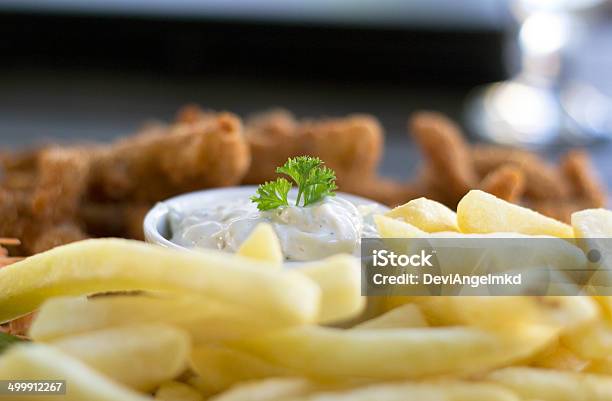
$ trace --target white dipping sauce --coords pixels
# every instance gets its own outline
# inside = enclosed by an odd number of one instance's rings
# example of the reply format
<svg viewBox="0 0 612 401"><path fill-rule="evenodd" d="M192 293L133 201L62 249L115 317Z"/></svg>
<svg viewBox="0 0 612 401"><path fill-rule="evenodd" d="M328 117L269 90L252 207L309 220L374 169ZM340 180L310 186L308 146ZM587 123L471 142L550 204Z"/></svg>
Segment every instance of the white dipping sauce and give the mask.
<svg viewBox="0 0 612 401"><path fill-rule="evenodd" d="M287 260L298 261L314 260L339 253L358 253L361 237L379 237L371 217L378 205L356 206L351 202L340 197L326 197L325 199L307 207L288 206L268 211L259 211L256 205L248 199L242 199L217 205L189 213L184 213L179 210L172 209L169 214L172 233L172 242L188 248L211 248L232 252L236 251L258 223L266 222L272 225L279 238L284 256ZM296 201L290 200L290 205Z"/></svg>

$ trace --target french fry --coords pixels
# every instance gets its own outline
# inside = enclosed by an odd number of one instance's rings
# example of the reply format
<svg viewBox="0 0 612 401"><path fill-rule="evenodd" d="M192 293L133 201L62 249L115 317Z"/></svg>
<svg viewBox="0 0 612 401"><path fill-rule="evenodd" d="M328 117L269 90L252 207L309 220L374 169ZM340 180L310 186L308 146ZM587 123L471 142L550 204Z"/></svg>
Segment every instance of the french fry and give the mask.
<svg viewBox="0 0 612 401"><path fill-rule="evenodd" d="M564 372L537 368L517 367L512 367L499 370L487 375L486 379L507 387L516 393L524 399L536 399L544 401L575 401L579 400L598 401L612 401L612 378L600 375L570 372Z"/></svg>
<svg viewBox="0 0 612 401"><path fill-rule="evenodd" d="M429 401L519 401L519 397L509 390L501 386L489 383L476 383L453 381L438 381L440 382L410 383L387 383L377 384L339 391L330 391L311 394L302 397L282 398L283 401L369 401L373 400L382 401L404 401L408 400Z"/></svg>
<svg viewBox="0 0 612 401"><path fill-rule="evenodd" d="M586 209L572 214L571 221L575 234L577 238L612 238L612 211L604 209Z"/></svg>
<svg viewBox="0 0 612 401"><path fill-rule="evenodd" d="M212 396L218 393L217 389L213 391L209 384L199 376L195 375L195 374L185 379L185 383L187 384L200 393L207 400Z"/></svg>
<svg viewBox="0 0 612 401"><path fill-rule="evenodd" d="M512 272L521 271L526 286L517 286L512 289L517 295L521 295L521 290L529 286L530 281L536 282L539 277L550 292L553 284L549 282L552 272L562 277L579 272L587 268L587 258L582 250L568 241L555 237L535 236L513 233L468 234L452 232L429 233L426 238L415 239L408 244L413 252L426 247L431 247L435 249L435 258L441 274L461 272L465 274L476 274L502 272ZM525 280L528 275L532 275L534 280ZM443 286L441 295L448 295ZM456 291L456 287L451 286L451 291ZM468 292L471 288L464 287ZM541 268L547 266L550 270ZM561 292L551 292L557 294Z"/></svg>
<svg viewBox="0 0 612 401"><path fill-rule="evenodd" d="M322 324L326 324L334 322L345 321L358 315L365 309L366 298L361 295L361 273L359 260L353 256L345 255L338 255L326 259L321 262L316 262L300 267L297 271L311 279L321 287L321 304L318 322Z"/></svg>
<svg viewBox="0 0 612 401"><path fill-rule="evenodd" d="M319 327L301 327L272 333L258 338L240 340L230 343L232 347L255 355L271 363L297 371L309 377L324 378L372 378L388 380L406 378L418 378L432 375L453 374L460 375L478 372L507 364L530 355L542 347L547 338L538 333L518 332L510 338L467 327L366 330L347 330Z"/></svg>
<svg viewBox="0 0 612 401"><path fill-rule="evenodd" d="M245 309L217 303L198 297L156 297L144 295L114 295L89 298L83 297L56 297L45 302L39 310L29 332L30 337L37 341L47 341L66 336L139 323L166 323L177 327L189 333L194 344L216 341L261 334L267 331L289 327L286 323L277 320L272 316L260 316Z"/></svg>
<svg viewBox="0 0 612 401"><path fill-rule="evenodd" d="M272 226L266 223L259 223L253 230L246 240L242 243L237 252L239 255L266 262L275 267L282 267L283 255L279 240Z"/></svg>
<svg viewBox="0 0 612 401"><path fill-rule="evenodd" d="M610 271L612 268L612 264L611 260L612 256L612 211L601 209L587 209L571 214L571 221L576 237L576 242L589 257L592 274L589 279L589 283L595 288L602 286L603 288L599 290L594 290L599 294L609 294L611 285L612 274ZM609 306L611 297L599 296L597 298L611 317ZM592 255L599 255L595 259L591 260Z"/></svg>
<svg viewBox="0 0 612 401"><path fill-rule="evenodd" d="M590 365L589 361L581 358L564 346L557 343L552 347L537 355L531 360L530 365L536 367L551 369L563 370L579 372L585 370Z"/></svg>
<svg viewBox="0 0 612 401"><path fill-rule="evenodd" d="M190 349L190 340L186 333L170 326L158 324L128 326L93 332L65 338L50 343L66 354L80 360L99 372L112 379L136 390L147 391L153 390L160 384L177 376L186 368Z"/></svg>
<svg viewBox="0 0 612 401"><path fill-rule="evenodd" d="M585 370L586 372L591 373L601 374L605 375L612 376L612 357L604 357L606 358L590 361Z"/></svg>
<svg viewBox="0 0 612 401"><path fill-rule="evenodd" d="M587 359L602 359L612 354L612 323L605 321L598 321L591 324L572 331L562 337L562 343L572 351L581 357Z"/></svg>
<svg viewBox="0 0 612 401"><path fill-rule="evenodd" d="M612 321L612 296L593 296L593 298L598 304L602 310L605 319L611 321Z"/></svg>
<svg viewBox="0 0 612 401"><path fill-rule="evenodd" d="M384 238L427 238L428 233L404 221L402 221L383 215L375 215L374 220L379 233Z"/></svg>
<svg viewBox="0 0 612 401"><path fill-rule="evenodd" d="M190 362L192 368L198 375L198 388L208 394L215 394L227 389L239 382L275 377L298 376L291 370L277 365L245 352L221 346L209 345L195 348L191 353Z"/></svg>
<svg viewBox="0 0 612 401"><path fill-rule="evenodd" d="M213 251L189 252L175 251L134 241L111 239L83 241L63 246L16 263L0 270L0 322L7 321L36 309L48 298L60 295L82 295L102 292L131 290L164 291L186 295L198 295L218 302L245 308L257 313L291 323L301 324L314 321L318 315L320 291L316 284L304 276L294 272L279 272L269 268L265 263L257 262L241 257Z"/></svg>
<svg viewBox="0 0 612 401"><path fill-rule="evenodd" d="M152 399L120 385L96 372L85 364L64 354L60 351L49 346L37 344L27 344L13 347L0 357L0 377L4 380L66 380L66 394L58 398L58 395L24 394L19 395L19 400L28 401L51 401L60 399L64 401L151 401Z"/></svg>
<svg viewBox="0 0 612 401"><path fill-rule="evenodd" d="M211 399L211 401L278 401L301 396L313 391L313 384L306 380L298 378L273 378L239 385Z"/></svg>
<svg viewBox="0 0 612 401"><path fill-rule="evenodd" d="M463 297L406 297L404 301L418 304L428 320L434 325L467 325L485 328L490 330L499 331L528 327L539 327L550 334L551 338L557 335L562 330L568 330L588 324L599 317L599 310L596 304L592 299L585 297L572 297L552 296L542 297L514 296L476 297L467 296Z"/></svg>
<svg viewBox="0 0 612 401"><path fill-rule="evenodd" d="M417 199L412 200L405 204L397 207L386 213L385 216L402 220L426 232L460 231L458 230L456 214L450 209L441 203L421 197Z"/></svg>
<svg viewBox="0 0 612 401"><path fill-rule="evenodd" d="M545 216L526 208L512 204L480 190L471 190L462 198L457 207L457 213L458 225L462 232L471 233L514 232L530 235L546 235L564 238L573 238L574 234L572 227L561 222Z"/></svg>
<svg viewBox="0 0 612 401"><path fill-rule="evenodd" d="M194 388L187 384L175 381L169 381L161 384L155 393L155 399L161 401L204 401L204 397L197 391Z"/></svg>
<svg viewBox="0 0 612 401"><path fill-rule="evenodd" d="M381 315L356 325L352 329L356 330L373 329L387 329L408 328L427 327L428 324L424 315L417 305L413 304L405 304L391 310Z"/></svg>

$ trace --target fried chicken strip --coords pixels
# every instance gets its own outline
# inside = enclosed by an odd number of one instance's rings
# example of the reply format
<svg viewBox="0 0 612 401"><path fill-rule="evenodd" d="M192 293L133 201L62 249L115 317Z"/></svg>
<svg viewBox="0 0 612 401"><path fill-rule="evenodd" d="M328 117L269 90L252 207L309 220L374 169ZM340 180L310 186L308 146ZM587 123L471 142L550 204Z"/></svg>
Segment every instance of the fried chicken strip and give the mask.
<svg viewBox="0 0 612 401"><path fill-rule="evenodd" d="M319 157L331 168L337 173L338 186L349 188L373 177L375 173L382 155L384 144L383 130L377 119L368 115L350 115L344 118L340 118L304 121L298 126L297 135L300 139L300 153Z"/></svg>
<svg viewBox="0 0 612 401"><path fill-rule="evenodd" d="M250 149L252 160L249 170L243 180L244 184L258 184L276 179L276 168L284 164L288 158L300 155L300 145L297 135L298 122L290 112L282 109L275 109L263 113L257 114L249 118L245 125L245 133Z"/></svg>
<svg viewBox="0 0 612 401"><path fill-rule="evenodd" d="M205 113L201 118L188 122L179 122L166 129L159 127L137 135L120 140L113 144L96 150L92 165L92 176L89 188L89 196L96 201L118 201L155 202L181 193L205 188L234 185L240 181L245 173L250 161L248 147L244 139L240 119L231 113Z"/></svg>
<svg viewBox="0 0 612 401"><path fill-rule="evenodd" d="M37 170L38 172L36 185L32 194L31 209L34 216L43 219L58 221L74 217L81 201L86 191L90 172L90 156L88 152L79 148L65 148L54 147L43 150L39 154Z"/></svg>
<svg viewBox="0 0 612 401"><path fill-rule="evenodd" d="M569 189L567 183L557 169L544 161L535 154L525 150L491 145L476 145L471 148L471 157L476 170L481 177L484 177L492 171L503 165L511 164L516 166L522 170L525 177L525 196L531 200L565 199L569 196Z"/></svg>
<svg viewBox="0 0 612 401"><path fill-rule="evenodd" d="M460 128L448 118L440 113L424 111L415 113L410 118L408 127L411 134L423 153L430 183L435 182L436 190L441 192L445 202L450 206L454 207L464 194L478 185L479 180L474 168L468 145L463 138Z"/></svg>
<svg viewBox="0 0 612 401"><path fill-rule="evenodd" d="M573 198L580 199L591 208L597 208L605 206L607 197L604 187L597 176L587 153L583 150L576 149L568 151L561 160L560 167L561 172L567 179L570 185L570 191Z"/></svg>
<svg viewBox="0 0 612 401"><path fill-rule="evenodd" d="M86 201L81 206L79 213L79 218L83 223L87 233L95 237L126 237L132 239L144 240L143 225L143 221L146 214L153 205L148 203L120 202L94 203L96 202Z"/></svg>
<svg viewBox="0 0 612 401"><path fill-rule="evenodd" d="M384 140L382 127L376 118L368 115L352 115L342 118L310 119L297 121L292 114L284 110L273 110L253 117L247 121L245 130L252 156L252 165L243 182L250 184L256 184L275 179L277 175L275 169L289 158L301 155L310 155L320 157L336 174L339 187L343 190L351 192L360 188L365 180L373 179L382 154Z"/></svg>
<svg viewBox="0 0 612 401"><path fill-rule="evenodd" d="M10 257L8 251L6 247L9 246L18 246L22 243L18 239L14 238L0 238L0 268L15 262L22 258L16 257Z"/></svg>
<svg viewBox="0 0 612 401"><path fill-rule="evenodd" d="M487 174L480 184L481 189L502 199L515 203L519 203L524 192L525 186L525 178L521 169L511 164L503 165Z"/></svg>
<svg viewBox="0 0 612 401"><path fill-rule="evenodd" d="M25 189L5 188L0 187L0 236L21 238L22 243L20 249L21 253L28 255L49 249L54 246L85 238L85 234L75 222L75 216L82 198L85 194L89 173L89 160L82 150L74 148L49 147L39 152L37 157L35 178L30 188ZM62 235L53 240L49 239L54 236L66 226L71 227L69 235Z"/></svg>

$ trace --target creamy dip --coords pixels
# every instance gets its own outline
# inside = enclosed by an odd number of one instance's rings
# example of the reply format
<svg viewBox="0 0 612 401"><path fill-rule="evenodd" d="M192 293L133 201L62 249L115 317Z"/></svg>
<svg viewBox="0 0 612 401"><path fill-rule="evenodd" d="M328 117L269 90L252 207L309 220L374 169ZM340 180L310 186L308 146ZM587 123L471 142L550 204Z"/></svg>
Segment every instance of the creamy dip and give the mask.
<svg viewBox="0 0 612 401"><path fill-rule="evenodd" d="M258 223L265 222L271 224L278 236L285 259L295 261L305 261L318 259L338 253L358 253L361 237L379 237L371 217L378 205L357 206L348 200L338 196L326 198L308 207L287 206L268 211L259 211L256 205L247 198L226 202L187 213L172 208L169 214L172 233L172 242L188 248L212 248L231 252L235 252Z"/></svg>

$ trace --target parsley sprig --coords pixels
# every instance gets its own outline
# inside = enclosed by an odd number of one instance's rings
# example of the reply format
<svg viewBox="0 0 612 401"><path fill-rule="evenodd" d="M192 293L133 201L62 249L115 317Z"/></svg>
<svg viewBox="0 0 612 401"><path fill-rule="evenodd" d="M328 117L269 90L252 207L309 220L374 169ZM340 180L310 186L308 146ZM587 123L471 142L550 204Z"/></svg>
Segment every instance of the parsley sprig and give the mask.
<svg viewBox="0 0 612 401"><path fill-rule="evenodd" d="M22 341L24 341L17 337L1 332L0 333L0 354L2 353L12 345Z"/></svg>
<svg viewBox="0 0 612 401"><path fill-rule="evenodd" d="M335 183L336 177L334 171L327 167L323 166L323 161L316 157L304 156L293 158L289 158L284 165L276 169L277 173L284 174L291 178L298 186L298 192L295 205L304 207L317 202L327 196L335 196L334 192L337 188ZM292 187L292 183L284 178L279 178L274 181L267 182L259 186L257 190L257 194L250 199L257 204L258 209L263 211L270 210L289 205L287 196Z"/></svg>

